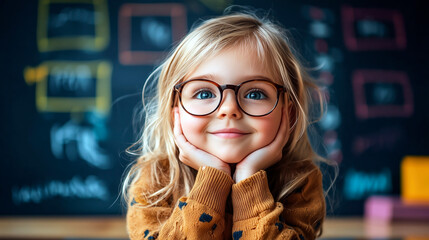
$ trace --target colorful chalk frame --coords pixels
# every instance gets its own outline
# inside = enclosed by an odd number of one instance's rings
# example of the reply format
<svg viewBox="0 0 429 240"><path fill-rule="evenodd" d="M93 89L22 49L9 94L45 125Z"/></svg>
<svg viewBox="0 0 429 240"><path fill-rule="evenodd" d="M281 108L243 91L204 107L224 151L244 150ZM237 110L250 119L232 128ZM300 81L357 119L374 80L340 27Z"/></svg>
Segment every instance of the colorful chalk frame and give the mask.
<svg viewBox="0 0 429 240"><path fill-rule="evenodd" d="M37 44L40 52L44 52L66 50L78 50L97 51L101 51L105 49L110 41L109 32L109 20L107 4L106 0L40 0L39 4L38 13L37 36ZM100 24L95 24L95 36L87 36L83 35L81 36L59 37L48 37L49 7L53 4L90 4L94 6L94 11L99 19Z"/></svg>
<svg viewBox="0 0 429 240"><path fill-rule="evenodd" d="M171 27L173 42L177 41L187 32L187 21L186 8L181 4L168 3L164 4L124 4L119 11L118 38L119 60L122 65L151 65L160 60L165 52L163 51L136 51L131 49L131 18L134 16L162 16L171 18Z"/></svg>
<svg viewBox="0 0 429 240"><path fill-rule="evenodd" d="M367 70L361 69L354 71L352 79L353 85L355 112L357 117L361 119L384 117L408 117L412 115L414 111L414 107L413 92L407 74L404 72L399 71L377 70ZM390 105L372 106L367 104L364 87L365 83L393 83L401 85L403 93L404 103L401 105Z"/></svg>
<svg viewBox="0 0 429 240"><path fill-rule="evenodd" d="M343 34L345 45L349 50L355 51L378 50L404 50L407 45L406 35L403 17L401 12L395 10L371 8L355 8L347 6L343 6L341 10L342 20ZM394 27L395 36L392 38L368 39L359 39L356 35L354 29L354 22L364 19L367 19L390 22Z"/></svg>
<svg viewBox="0 0 429 240"><path fill-rule="evenodd" d="M111 76L112 68L110 63L106 61L49 61L44 62L34 69L27 68L24 73L27 83L31 84L31 83L36 82L36 106L39 112L84 112L97 110L98 112L107 114L110 110L111 96ZM63 67L67 66L78 67L83 65L88 66L91 72L91 76L95 78L95 97L83 97L79 98L67 97L56 97L48 96L48 76L54 67Z"/></svg>

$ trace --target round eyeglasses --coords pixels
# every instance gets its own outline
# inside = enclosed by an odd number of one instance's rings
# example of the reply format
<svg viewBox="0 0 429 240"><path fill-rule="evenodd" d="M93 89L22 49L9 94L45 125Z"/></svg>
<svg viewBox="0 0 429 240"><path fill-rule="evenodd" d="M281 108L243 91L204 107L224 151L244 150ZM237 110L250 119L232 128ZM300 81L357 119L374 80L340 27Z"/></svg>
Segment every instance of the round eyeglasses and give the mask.
<svg viewBox="0 0 429 240"><path fill-rule="evenodd" d="M241 110L248 115L256 117L264 116L270 114L276 107L278 103L280 94L281 93L286 91L285 87L267 80L261 79L248 80L238 85L232 85L228 84L224 85L220 85L210 80L200 79L193 79L178 84L174 86L174 90L178 92L181 105L185 111L192 115L199 116L209 115L218 109L223 99L223 90L230 89L235 92L236 102Z"/></svg>

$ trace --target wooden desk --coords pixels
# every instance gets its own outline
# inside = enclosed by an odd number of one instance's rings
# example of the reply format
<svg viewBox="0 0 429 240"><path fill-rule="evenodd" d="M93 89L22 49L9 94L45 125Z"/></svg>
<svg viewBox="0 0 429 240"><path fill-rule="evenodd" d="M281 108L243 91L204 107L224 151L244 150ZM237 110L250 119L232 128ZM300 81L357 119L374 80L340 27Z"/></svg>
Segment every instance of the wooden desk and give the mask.
<svg viewBox="0 0 429 240"><path fill-rule="evenodd" d="M92 217L88 218L76 217L60 217L56 218L50 217L40 217L38 218L0 218L0 239L20 238L21 239L61 239L68 238L127 239L127 237L124 218L116 217ZM404 238L424 240L422 239L429 239L429 222L418 222L414 223L404 222L395 222L390 224L381 222L367 222L360 218L328 218L325 222L322 238Z"/></svg>

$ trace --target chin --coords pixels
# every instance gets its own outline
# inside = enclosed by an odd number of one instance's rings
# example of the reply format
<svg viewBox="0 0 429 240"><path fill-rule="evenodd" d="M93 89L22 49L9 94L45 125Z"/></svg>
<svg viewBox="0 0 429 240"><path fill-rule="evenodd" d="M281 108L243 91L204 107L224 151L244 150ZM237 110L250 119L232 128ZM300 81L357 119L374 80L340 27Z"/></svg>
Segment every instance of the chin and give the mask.
<svg viewBox="0 0 429 240"><path fill-rule="evenodd" d="M241 162L247 155L237 154L213 154L216 156L224 162L229 164L233 164Z"/></svg>

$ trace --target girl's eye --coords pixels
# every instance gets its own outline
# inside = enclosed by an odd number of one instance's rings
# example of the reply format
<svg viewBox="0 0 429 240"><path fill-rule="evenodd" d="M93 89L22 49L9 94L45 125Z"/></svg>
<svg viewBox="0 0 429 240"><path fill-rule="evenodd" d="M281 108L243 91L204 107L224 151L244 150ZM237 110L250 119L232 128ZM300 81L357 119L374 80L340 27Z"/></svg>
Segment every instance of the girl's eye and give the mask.
<svg viewBox="0 0 429 240"><path fill-rule="evenodd" d="M205 99L215 98L215 95L211 92L207 90L202 90L198 91L195 95L195 98L204 100Z"/></svg>
<svg viewBox="0 0 429 240"><path fill-rule="evenodd" d="M255 100L259 100L266 99L267 97L262 91L258 90L252 90L252 91L246 94L245 97L246 98Z"/></svg>

